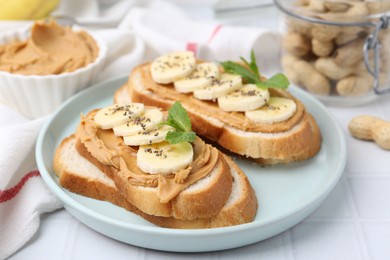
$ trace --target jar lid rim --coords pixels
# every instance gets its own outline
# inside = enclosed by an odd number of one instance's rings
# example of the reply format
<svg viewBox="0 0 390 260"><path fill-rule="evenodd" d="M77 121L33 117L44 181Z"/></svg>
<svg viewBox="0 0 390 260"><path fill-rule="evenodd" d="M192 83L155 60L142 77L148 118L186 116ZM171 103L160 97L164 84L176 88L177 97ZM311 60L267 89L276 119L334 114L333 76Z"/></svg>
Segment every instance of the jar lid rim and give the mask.
<svg viewBox="0 0 390 260"><path fill-rule="evenodd" d="M379 20L383 16L390 15L390 10L384 11L363 16L349 16L350 20L345 19L345 13L340 13L340 16L334 15L335 16L326 15L326 13L320 13L308 10L305 10L299 6L293 4L297 0L274 0L275 5L283 12L295 18L310 22L328 25L345 26L375 26L375 21ZM329 1L317 0L324 2L331 2L348 3L341 1ZM382 2L383 0L369 2L372 3ZM349 1L348 4L352 4Z"/></svg>

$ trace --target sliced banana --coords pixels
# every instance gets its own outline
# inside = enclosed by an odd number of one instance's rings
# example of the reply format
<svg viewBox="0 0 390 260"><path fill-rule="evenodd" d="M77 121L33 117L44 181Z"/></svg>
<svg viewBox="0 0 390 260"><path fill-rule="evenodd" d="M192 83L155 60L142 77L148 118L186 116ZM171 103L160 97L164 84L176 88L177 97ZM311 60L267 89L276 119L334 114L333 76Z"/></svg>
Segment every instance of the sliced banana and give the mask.
<svg viewBox="0 0 390 260"><path fill-rule="evenodd" d="M271 97L268 102L268 103L259 108L255 110L245 112L245 116L251 120L257 123L271 124L284 121L288 119L293 116L296 110L296 103L292 100L287 98L277 97Z"/></svg>
<svg viewBox="0 0 390 260"><path fill-rule="evenodd" d="M157 108L146 108L143 114L138 117L135 118L130 121L123 124L117 126L113 128L114 134L118 136L125 136L134 135L140 132L146 131L158 128L158 126L163 120L163 113Z"/></svg>
<svg viewBox="0 0 390 260"><path fill-rule="evenodd" d="M147 144L151 144L160 142L164 141L166 136L169 131L174 129L175 128L165 125L157 129L146 131L138 132L137 134L128 136L124 136L123 138L126 145L134 146L138 146Z"/></svg>
<svg viewBox="0 0 390 260"><path fill-rule="evenodd" d="M144 104L140 103L132 103L130 104L120 105L116 104L101 109L94 115L94 120L99 127L103 129L109 129L122 124L133 119L143 113L144 109Z"/></svg>
<svg viewBox="0 0 390 260"><path fill-rule="evenodd" d="M171 83L179 79L184 78L191 74L195 68L196 64L196 60L193 52L189 51L183 51L179 52L175 52L161 56L154 60L151 65L151 73L153 80L157 83L166 84Z"/></svg>
<svg viewBox="0 0 390 260"><path fill-rule="evenodd" d="M262 106L267 103L270 97L268 89L262 89L253 84L245 84L242 88L235 91L225 96L218 98L218 104L221 109L228 112L233 111L243 112L256 109Z"/></svg>
<svg viewBox="0 0 390 260"><path fill-rule="evenodd" d="M190 75L183 79L178 80L174 82L174 86L177 91L183 93L190 93L194 91L208 86L212 84L213 80L219 79L219 68L217 64L212 62L204 62L206 63L201 63L197 65L195 69Z"/></svg>
<svg viewBox="0 0 390 260"><path fill-rule="evenodd" d="M137 166L143 171L147 173L153 174L157 174L159 173L163 174L172 173L184 168L188 166L193 160L193 148L191 144L187 142L183 142L176 144L171 144L165 141L157 143L145 145L141 145L137 153Z"/></svg>
<svg viewBox="0 0 390 260"><path fill-rule="evenodd" d="M213 100L226 95L242 87L242 78L238 75L226 73L222 73L219 80L217 80L213 81L212 85L194 91L193 94L195 98L203 100Z"/></svg>

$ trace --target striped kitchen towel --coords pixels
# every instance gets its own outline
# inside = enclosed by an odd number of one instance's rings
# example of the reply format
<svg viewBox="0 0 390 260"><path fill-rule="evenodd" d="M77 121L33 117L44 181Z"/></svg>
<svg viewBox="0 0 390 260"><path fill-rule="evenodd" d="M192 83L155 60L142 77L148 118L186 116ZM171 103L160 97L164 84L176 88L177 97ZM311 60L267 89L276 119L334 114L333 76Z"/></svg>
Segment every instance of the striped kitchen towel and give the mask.
<svg viewBox="0 0 390 260"><path fill-rule="evenodd" d="M39 226L40 217L43 213L52 211L62 206L58 199L51 194L42 180L36 166L34 154L36 138L42 125L45 121L46 117L31 121L24 118L19 114L5 107L0 105L0 149L0 259L5 259L26 243L35 233Z"/></svg>

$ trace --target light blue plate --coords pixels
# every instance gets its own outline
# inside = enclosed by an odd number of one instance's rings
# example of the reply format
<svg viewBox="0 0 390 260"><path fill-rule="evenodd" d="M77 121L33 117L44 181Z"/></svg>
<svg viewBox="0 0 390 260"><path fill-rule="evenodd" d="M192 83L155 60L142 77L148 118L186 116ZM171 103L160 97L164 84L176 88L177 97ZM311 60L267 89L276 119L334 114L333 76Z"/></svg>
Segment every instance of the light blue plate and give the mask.
<svg viewBox="0 0 390 260"><path fill-rule="evenodd" d="M259 209L256 219L251 223L231 227L212 229L190 230L183 230L160 228L125 210L109 203L99 201L71 193L59 186L57 178L52 169L53 153L63 138L74 132L79 120L80 113L86 113L92 109L112 104L114 91L118 89L128 78L123 76L111 79L86 89L75 96L62 105L40 132L36 147L36 157L41 176L51 191L63 201L65 207L72 215L91 228L114 239L134 245L152 249L182 252L198 252L228 249L243 246L263 240L285 231L305 218L315 209L319 206L336 184L344 170L346 162L346 144L344 136L335 119L320 102L298 88L291 86L290 91L305 104L308 110L316 119L322 132L323 142L321 150L314 158L304 162L272 167L260 167L244 160L236 160L240 166L248 176L259 200Z"/></svg>

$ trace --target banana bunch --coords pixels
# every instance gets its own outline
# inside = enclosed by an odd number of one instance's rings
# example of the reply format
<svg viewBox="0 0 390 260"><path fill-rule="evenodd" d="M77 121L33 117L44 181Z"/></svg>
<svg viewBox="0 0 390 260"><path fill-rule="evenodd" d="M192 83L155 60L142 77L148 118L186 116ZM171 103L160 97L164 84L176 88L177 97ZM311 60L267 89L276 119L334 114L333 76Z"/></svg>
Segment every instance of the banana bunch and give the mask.
<svg viewBox="0 0 390 260"><path fill-rule="evenodd" d="M0 20L33 20L43 18L47 16L56 8L60 1L61 0L0 0Z"/></svg>
<svg viewBox="0 0 390 260"><path fill-rule="evenodd" d="M253 84L242 84L242 77L238 75L221 72L219 67L216 63L210 62L201 63L197 64L193 53L188 51L169 53L159 57L151 63L151 74L154 81L163 84L173 83L176 90L181 93L193 93L193 96L198 99L211 101L216 100L221 110L229 112L244 112L247 118L256 123L270 124L284 121L291 117L296 112L296 105L293 100L281 97L270 97L268 89L262 89Z"/></svg>
<svg viewBox="0 0 390 260"><path fill-rule="evenodd" d="M164 141L167 134L173 127L161 124L164 118L163 114L158 108L146 107L140 103L130 103L132 104L120 105L117 104L102 108L95 114L94 119L97 126L103 129L113 129L115 135L119 136L123 136L124 144L132 146L139 146L137 154L137 165L142 171L152 174L162 174L175 172L188 166L193 160L193 146L188 142L183 142L174 144Z"/></svg>

